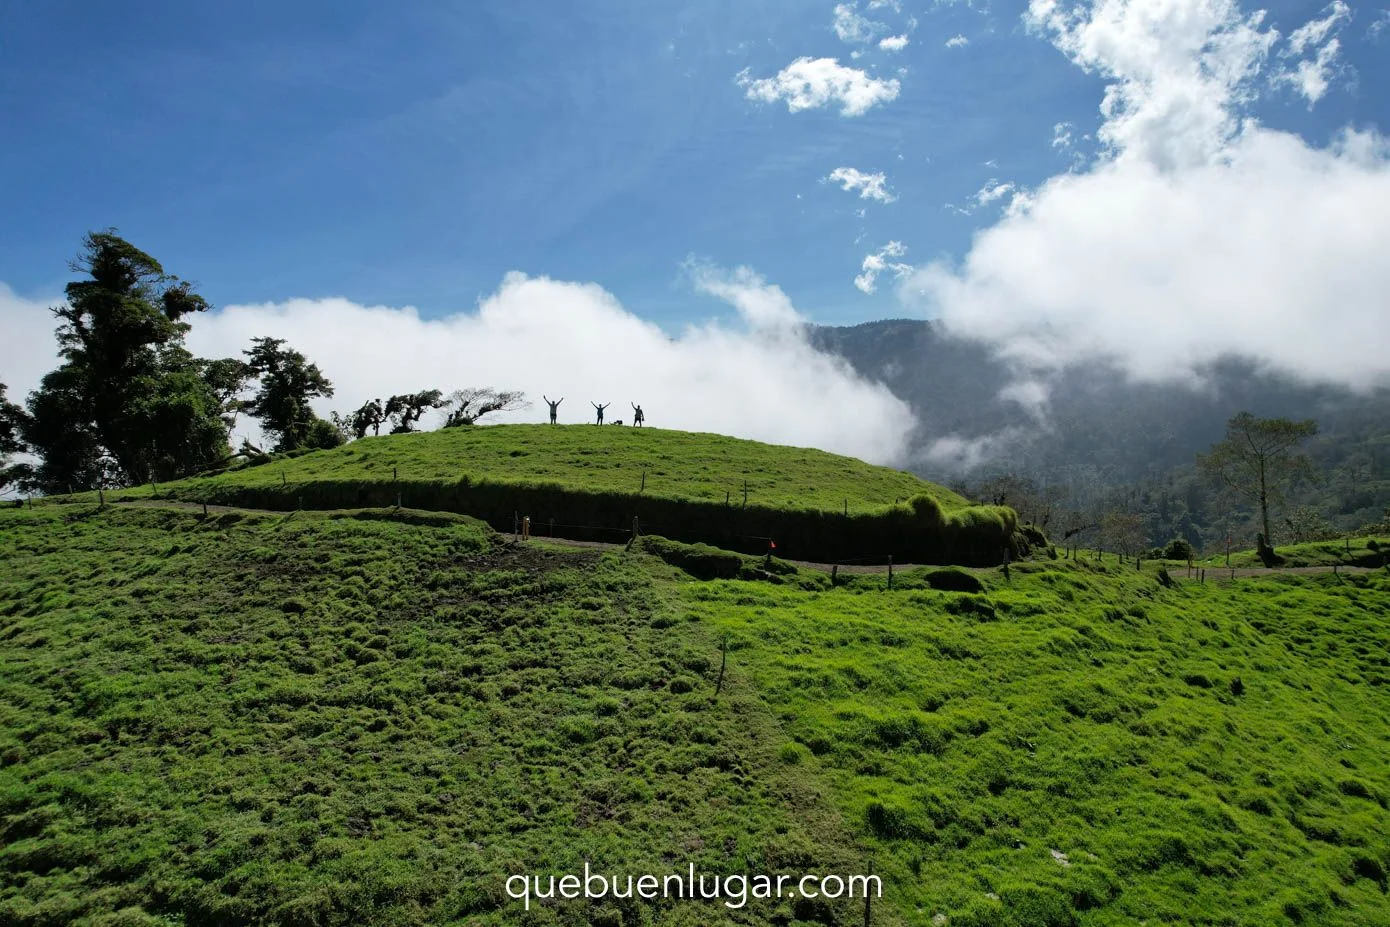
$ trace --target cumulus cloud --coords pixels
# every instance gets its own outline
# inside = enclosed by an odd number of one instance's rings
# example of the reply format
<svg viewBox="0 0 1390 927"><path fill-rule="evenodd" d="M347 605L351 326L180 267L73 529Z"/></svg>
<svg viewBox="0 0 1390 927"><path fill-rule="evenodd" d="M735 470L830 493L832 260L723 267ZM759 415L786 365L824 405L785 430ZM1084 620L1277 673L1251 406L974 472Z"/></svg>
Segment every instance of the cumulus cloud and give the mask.
<svg viewBox="0 0 1390 927"><path fill-rule="evenodd" d="M878 46L881 50L895 52L903 50L909 43L909 37L905 34L886 37L878 42Z"/></svg>
<svg viewBox="0 0 1390 927"><path fill-rule="evenodd" d="M1070 364L1111 362L1144 380L1193 379L1222 356L1242 356L1304 379L1363 388L1387 382L1390 321L1384 302L1390 279L1382 243L1390 238L1390 147L1379 133L1346 130L1327 148L1248 121L1239 110L1243 86L1270 45L1253 18L1218 0L1108 0L1070 11L1036 0L1030 16L1052 30L1054 43L1081 65L1108 75L1101 134L1110 147L1087 171L1056 176L1029 193L1025 204L977 236L968 255L958 266L939 261L919 268L904 283L902 293L941 318L951 331L992 343L1028 383Z"/></svg>
<svg viewBox="0 0 1390 927"><path fill-rule="evenodd" d="M1233 0L1105 0L1066 6L1056 0L1031 0L1025 19L1029 27L1045 35L1081 69L1110 79L1100 109L1105 120L1099 136L1111 156L1135 158L1169 169L1203 164L1220 153L1240 130L1238 107L1254 98L1256 80L1279 33L1261 28L1264 12L1243 15Z"/></svg>
<svg viewBox="0 0 1390 927"><path fill-rule="evenodd" d="M946 40L945 46L949 48L956 48L963 47L969 44L968 38L962 34L958 34Z"/></svg>
<svg viewBox="0 0 1390 927"><path fill-rule="evenodd" d="M889 271L900 277L913 271L912 265L892 260L906 255L906 248L901 242L893 240L877 251L866 256L861 265L861 274L855 277L854 282L855 286L868 295L876 291L877 279L880 274Z"/></svg>
<svg viewBox="0 0 1390 927"><path fill-rule="evenodd" d="M1315 56L1297 61L1291 67L1278 73L1277 79L1290 85L1308 101L1310 108L1324 96L1328 88L1341 51L1340 40L1334 35L1351 17L1350 7L1341 0L1335 0L1326 9L1326 16L1309 22L1290 34L1287 47L1280 53L1280 58L1295 58L1315 49Z"/></svg>
<svg viewBox="0 0 1390 927"><path fill-rule="evenodd" d="M1390 28L1390 9L1379 11L1377 17L1367 29L1367 35L1372 41L1377 40L1382 33L1388 28Z"/></svg>
<svg viewBox="0 0 1390 927"><path fill-rule="evenodd" d="M770 103L784 100L790 113L839 103L842 116L860 116L875 106L890 102L898 96L901 86L897 79L878 79L861 70L840 65L837 59L800 57L771 78L753 79L746 70L738 74L738 83L744 88L748 99Z"/></svg>
<svg viewBox="0 0 1390 927"><path fill-rule="evenodd" d="M1071 147L1072 143L1072 131L1073 125L1069 122L1060 122L1053 125L1053 131L1054 133L1051 145L1054 149L1066 149Z"/></svg>
<svg viewBox="0 0 1390 927"><path fill-rule="evenodd" d="M867 173L848 167L840 167L833 170L824 180L840 184L841 188L848 192L858 191L860 198L876 200L883 203L890 203L896 200L896 196L887 189L886 176L883 172Z"/></svg>
<svg viewBox="0 0 1390 927"><path fill-rule="evenodd" d="M833 29L840 40L848 43L863 44L870 42L885 30L886 26L882 23L871 20L858 13L853 3L842 3L835 6L833 12Z"/></svg>

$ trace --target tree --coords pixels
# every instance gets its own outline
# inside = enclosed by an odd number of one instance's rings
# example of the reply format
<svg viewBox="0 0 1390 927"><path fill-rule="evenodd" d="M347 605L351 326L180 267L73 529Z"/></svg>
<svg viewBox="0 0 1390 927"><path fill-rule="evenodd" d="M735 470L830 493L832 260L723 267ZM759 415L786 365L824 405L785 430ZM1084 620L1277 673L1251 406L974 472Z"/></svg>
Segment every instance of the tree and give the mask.
<svg viewBox="0 0 1390 927"><path fill-rule="evenodd" d="M25 411L19 406L6 399L6 384L0 383L0 490L31 479L33 469L26 463L11 464L10 460L12 455L23 453L27 448L21 436L27 417Z"/></svg>
<svg viewBox="0 0 1390 927"><path fill-rule="evenodd" d="M1103 544L1113 549L1123 558L1134 556L1147 547L1148 539L1140 515L1120 510L1110 510L1103 515L1100 522L1101 535Z"/></svg>
<svg viewBox="0 0 1390 927"><path fill-rule="evenodd" d="M311 429L319 442L329 437L322 429L315 429L314 422L320 421L310 406L310 400L317 397L330 397L334 394L331 382L299 352L285 346L284 340L267 337L253 339L253 347L245 352L249 374L258 380L259 387L254 396L242 405L247 413L260 420L262 430L276 439L275 451L288 451L303 447L322 446L310 442Z"/></svg>
<svg viewBox="0 0 1390 927"><path fill-rule="evenodd" d="M373 399L366 403L348 417L341 421L341 427L356 440L365 437L367 429L371 428L374 436L379 435L380 426L386 421L386 414L380 399Z"/></svg>
<svg viewBox="0 0 1390 927"><path fill-rule="evenodd" d="M442 406L449 408L444 427L455 427L474 424L485 415L524 408L529 405L522 391L500 391L487 387L458 390L450 394Z"/></svg>
<svg viewBox="0 0 1390 927"><path fill-rule="evenodd" d="M427 410L438 408L446 403L440 390L434 389L410 394L393 395L387 401L383 410L384 417L393 423L391 434L408 433L414 431L414 425Z"/></svg>
<svg viewBox="0 0 1390 927"><path fill-rule="evenodd" d="M1293 421L1285 418L1261 419L1242 411L1228 422L1226 437L1212 447L1207 455L1198 455L1198 466L1208 477L1242 498L1248 499L1258 506L1265 545L1273 545L1269 507L1282 503L1284 491L1297 478L1312 475L1312 467L1307 457L1296 451L1300 443L1318 433L1315 420Z"/></svg>
<svg viewBox="0 0 1390 927"><path fill-rule="evenodd" d="M137 483L186 475L225 459L228 449L223 422L224 400L205 376L207 362L193 357L182 345L190 326L183 318L208 309L208 303L185 282L165 273L156 260L110 231L89 234L71 268L87 276L66 286L67 303L52 310L60 323L56 333L62 362L29 397L22 438L42 460L32 475L35 487L50 493L89 488L103 480L102 456L109 456L115 482Z"/></svg>

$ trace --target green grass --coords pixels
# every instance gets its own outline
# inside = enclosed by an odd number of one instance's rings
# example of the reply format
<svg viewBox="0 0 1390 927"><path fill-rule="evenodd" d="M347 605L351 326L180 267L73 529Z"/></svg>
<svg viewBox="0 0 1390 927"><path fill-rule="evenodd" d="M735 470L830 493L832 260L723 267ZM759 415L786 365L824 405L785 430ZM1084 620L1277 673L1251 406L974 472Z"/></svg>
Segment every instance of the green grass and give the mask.
<svg viewBox="0 0 1390 927"><path fill-rule="evenodd" d="M753 681L784 726L783 758L829 780L841 810L873 847L894 899L911 922L1030 927L1127 924L1271 925L1300 923L1383 926L1390 916L1390 576L1287 576L1163 589L1153 575L1115 566L1055 562L1016 564L1011 583L987 570L985 596L929 591L909 573L888 593L883 576L855 577L846 588L820 590L735 581L681 583L681 608L696 623L730 636L730 664Z"/></svg>
<svg viewBox="0 0 1390 927"><path fill-rule="evenodd" d="M452 482L466 476L474 481L557 484L593 493L640 493L656 498L742 503L744 480L748 483L748 503L775 508L807 508L841 512L875 512L919 494L931 495L944 510L964 507L968 502L951 491L907 473L816 450L776 446L719 435L650 428L580 425L504 425L445 429L426 433L368 438L334 449L196 480L201 484L268 487L322 480L392 483L394 470L408 495L411 482Z"/></svg>
<svg viewBox="0 0 1390 927"><path fill-rule="evenodd" d="M506 875L596 869L620 872L862 872L867 860L886 883L873 923L981 927L1321 924L1378 927L1390 917L1390 573L1286 575L1160 586L1156 570L1104 560L1014 562L1009 581L996 569L906 571L840 577L654 538L624 554L506 545L479 522L438 513L379 511L273 515L58 505L0 512L0 924L536 924L859 923L856 910L762 904L737 913L709 904L544 905L526 914L502 892ZM729 649L723 693L713 700L723 641Z"/></svg>
<svg viewBox="0 0 1390 927"><path fill-rule="evenodd" d="M1275 551L1283 560L1283 566L1289 567L1347 565L1382 566L1390 554L1390 534L1376 537L1362 537L1276 546ZM1264 567L1255 550L1232 551L1230 562L1232 567ZM1224 554L1203 560L1205 566L1224 566L1226 562ZM1369 547L1374 543L1376 548Z"/></svg>
<svg viewBox="0 0 1390 927"><path fill-rule="evenodd" d="M650 572L616 555L502 548L487 527L465 519L349 513L353 517L201 515L167 510L48 506L0 513L0 856L0 923L19 925L254 924L298 925L763 923L780 909L763 903L735 913L711 903L534 906L528 915L503 892L507 875L596 871L664 874L694 864L703 872L853 871L847 832L834 810L774 757L770 718L755 697L732 679L719 703L711 702L717 646L704 628L672 623L655 605Z"/></svg>

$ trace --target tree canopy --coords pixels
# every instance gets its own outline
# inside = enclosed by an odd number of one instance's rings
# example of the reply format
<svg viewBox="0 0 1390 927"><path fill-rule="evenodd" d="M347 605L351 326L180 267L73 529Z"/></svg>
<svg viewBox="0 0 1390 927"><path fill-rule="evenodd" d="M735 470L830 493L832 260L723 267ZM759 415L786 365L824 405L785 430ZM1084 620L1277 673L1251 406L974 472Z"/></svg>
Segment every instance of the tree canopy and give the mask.
<svg viewBox="0 0 1390 927"><path fill-rule="evenodd" d="M262 429L276 440L275 451L287 451L301 448L333 446L342 442L342 437L332 423L319 419L310 406L311 398L333 396L332 383L303 354L287 346L283 339L262 337L253 339L253 346L246 351L248 373L259 382L257 392L242 406L247 413L260 420Z"/></svg>
<svg viewBox="0 0 1390 927"><path fill-rule="evenodd" d="M190 326L183 318L210 308L188 283L166 273L156 260L109 230L89 234L71 268L87 276L66 285L67 303L52 310L59 323L56 334L62 362L27 399L28 412L20 427L23 440L41 459L28 482L46 493L88 488L108 480L130 484L189 475L228 456L226 416L230 399L224 377L209 378L209 365L220 364L219 374L226 373L225 362L197 360L182 345Z"/></svg>
<svg viewBox="0 0 1390 927"><path fill-rule="evenodd" d="M1315 420L1294 421L1284 418L1260 419L1248 412L1241 412L1229 421L1225 438L1213 446L1210 452L1198 457L1198 465L1206 475L1238 496L1255 504L1259 510L1265 544L1272 545L1270 508L1282 502L1284 492L1295 479L1311 475L1313 471L1308 458L1296 450L1300 444L1318 432Z"/></svg>

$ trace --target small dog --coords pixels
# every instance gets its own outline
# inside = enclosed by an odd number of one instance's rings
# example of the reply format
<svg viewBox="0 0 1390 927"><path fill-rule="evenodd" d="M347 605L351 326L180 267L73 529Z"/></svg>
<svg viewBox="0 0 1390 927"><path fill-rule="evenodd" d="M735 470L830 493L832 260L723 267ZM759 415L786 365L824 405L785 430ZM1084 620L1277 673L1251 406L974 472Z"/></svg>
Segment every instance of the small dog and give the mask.
<svg viewBox="0 0 1390 927"><path fill-rule="evenodd" d="M612 425L621 426L624 424L622 420L615 420L611 422Z"/></svg>

